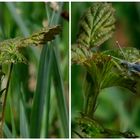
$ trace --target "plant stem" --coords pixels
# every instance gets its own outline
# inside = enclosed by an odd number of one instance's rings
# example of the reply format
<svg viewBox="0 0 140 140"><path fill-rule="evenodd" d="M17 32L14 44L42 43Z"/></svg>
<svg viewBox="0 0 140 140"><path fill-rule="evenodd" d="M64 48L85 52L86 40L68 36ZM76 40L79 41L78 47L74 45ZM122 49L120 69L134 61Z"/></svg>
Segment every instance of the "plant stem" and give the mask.
<svg viewBox="0 0 140 140"><path fill-rule="evenodd" d="M86 82L86 89L85 93L86 91L85 96L85 110L84 108L85 112L85 115L86 113L89 117L93 118L94 113L96 108L97 98L99 94L99 88L98 83L96 86L95 83L93 81L89 80L88 74L87 73Z"/></svg>
<svg viewBox="0 0 140 140"><path fill-rule="evenodd" d="M2 135L0 136L3 136L2 132L4 121L5 111L7 98L9 86L10 82L11 76L13 66L13 62L10 66L9 74L7 83L6 87L4 100L3 105L2 113L1 122L1 126L0 130L1 128L1 133Z"/></svg>
<svg viewBox="0 0 140 140"><path fill-rule="evenodd" d="M97 98L99 94L99 92L98 91L94 91L94 95L90 98L91 104L90 111L89 109L89 113L93 118L94 113L96 109Z"/></svg>

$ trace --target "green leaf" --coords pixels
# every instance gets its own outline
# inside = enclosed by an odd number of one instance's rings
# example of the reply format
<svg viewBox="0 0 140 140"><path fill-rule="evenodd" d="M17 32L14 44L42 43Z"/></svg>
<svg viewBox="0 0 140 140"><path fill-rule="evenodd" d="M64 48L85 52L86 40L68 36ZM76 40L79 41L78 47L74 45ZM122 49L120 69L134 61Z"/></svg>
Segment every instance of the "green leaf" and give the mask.
<svg viewBox="0 0 140 140"><path fill-rule="evenodd" d="M39 69L38 77L37 82L36 91L34 97L32 110L31 114L30 125L30 137L35 138L39 138L40 136L41 131L41 127L43 112L45 102L46 94L50 94L51 93L47 93L47 88L49 87L46 87L48 81L50 82L52 82L47 79L48 78L47 75L50 74L50 69L51 71L50 67L48 70L48 66L50 59L49 61L50 57L48 56L50 56L50 52L47 45L43 47L40 60ZM49 95L47 95L48 97L48 102L49 100ZM49 106L46 108L49 109ZM49 59L47 59L48 57Z"/></svg>
<svg viewBox="0 0 140 140"><path fill-rule="evenodd" d="M9 100L10 112L11 118L12 132L12 136L15 137L17 136L17 132L16 129L14 116L13 111L12 104L12 100L10 96Z"/></svg>
<svg viewBox="0 0 140 140"><path fill-rule="evenodd" d="M85 47L90 48L99 46L111 37L114 31L115 27L114 23L115 23L114 11L115 11L110 3L93 3L91 7L85 12L80 21L79 28L80 28L77 43L80 47Z"/></svg>
<svg viewBox="0 0 140 140"><path fill-rule="evenodd" d="M80 47L82 48L78 47L75 43L75 45L72 45L71 52L72 50L71 56L71 60L72 62L77 64L81 64L88 59L90 59L92 56L92 52L87 49L88 48L84 48Z"/></svg>
<svg viewBox="0 0 140 140"><path fill-rule="evenodd" d="M125 74L124 71L121 70L117 68L115 63L111 60L114 59L110 56L106 55L102 53L94 53L93 57L91 59L87 59L83 64L87 72L86 82L85 87L86 88L85 95L85 114L86 112L89 116L93 117L96 106L97 97L102 89L116 86L120 87L125 88L131 91L131 93L135 93L133 94L139 93L139 80L135 80L137 79L132 76L134 75ZM119 63L118 65L120 65Z"/></svg>
<svg viewBox="0 0 140 140"><path fill-rule="evenodd" d="M21 91L20 102L20 137L25 138L29 138L29 129L27 117L25 103L23 96L23 94Z"/></svg>
<svg viewBox="0 0 140 140"><path fill-rule="evenodd" d="M58 62L56 52L54 47L53 49L53 79L54 85L56 92L57 103L60 117L61 121L64 134L64 137L67 137L68 139L69 135L69 128L68 113L66 105L65 94L67 93L64 93L64 88L61 74L60 69L58 64L59 64Z"/></svg>
<svg viewBox="0 0 140 140"><path fill-rule="evenodd" d="M6 137L9 138L14 138L11 131L10 130L6 124L4 123L3 131Z"/></svg>
<svg viewBox="0 0 140 140"><path fill-rule="evenodd" d="M51 72L52 68L52 49L53 51L51 44L48 49L50 50L48 52L51 54L47 56L47 59L49 59L47 70L46 77L47 77L46 86L46 94L47 92L46 97L46 102L45 100L46 104L46 112L45 119L46 119L45 126L46 124L45 129L45 137L48 138L49 136L49 122L50 118L49 120L50 116L50 107L51 107L50 103L50 99L51 91L50 93L51 89L51 82L52 70Z"/></svg>

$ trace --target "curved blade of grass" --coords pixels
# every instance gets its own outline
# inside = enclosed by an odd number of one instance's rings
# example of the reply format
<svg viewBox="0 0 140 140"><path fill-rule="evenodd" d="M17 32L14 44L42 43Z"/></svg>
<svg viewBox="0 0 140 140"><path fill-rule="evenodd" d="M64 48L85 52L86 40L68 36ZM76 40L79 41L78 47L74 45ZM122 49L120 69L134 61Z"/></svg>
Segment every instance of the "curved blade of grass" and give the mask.
<svg viewBox="0 0 140 140"><path fill-rule="evenodd" d="M54 47L53 50L53 71L54 69L53 78L54 86L56 91L57 105L58 105L59 113L63 129L64 135L64 137L69 137L69 127L68 116L68 112L66 106L65 96L63 83L62 78L60 71L59 65L56 54L55 49Z"/></svg>
<svg viewBox="0 0 140 140"><path fill-rule="evenodd" d="M8 138L13 138L12 132L10 130L6 124L4 123L3 131L5 136Z"/></svg>
<svg viewBox="0 0 140 140"><path fill-rule="evenodd" d="M43 118L44 120L44 126L45 126L44 128L42 124L42 130L43 128L42 133L44 130L43 136L42 134L43 138L45 135L45 138L48 138L49 137L48 133L49 135L49 124L50 120L49 122L50 118L50 100L51 100L50 98L51 84L52 68L52 48L51 43L48 47L48 53L49 53L46 57L48 58L44 58L48 60L49 60L47 65L46 65L47 67L45 69L46 73L45 77L47 77L46 82L46 94L47 92L46 96L45 101L44 107L45 105Z"/></svg>
<svg viewBox="0 0 140 140"><path fill-rule="evenodd" d="M50 86L49 84L51 84L50 77L47 75L51 74L51 70L50 65L48 65L50 62L50 52L48 47L47 45L43 47L40 60L38 76L37 83L36 92L34 96L33 105L31 114L30 129L30 136L34 138L39 138L40 136L41 131L41 127L43 111L45 100L46 97L48 101L48 104L47 109L49 110L50 106L49 108L50 93L48 92L47 94L48 89L46 89ZM48 84L49 81L50 83Z"/></svg>
<svg viewBox="0 0 140 140"><path fill-rule="evenodd" d="M27 117L26 113L26 109L25 111L26 108L25 105L25 101L23 97L23 93L21 91L20 102L20 137L25 138L29 138L29 128L27 119L26 115Z"/></svg>
<svg viewBox="0 0 140 140"><path fill-rule="evenodd" d="M25 138L29 138L29 133L27 120L25 112L25 108L22 102L22 100L20 100L20 137Z"/></svg>

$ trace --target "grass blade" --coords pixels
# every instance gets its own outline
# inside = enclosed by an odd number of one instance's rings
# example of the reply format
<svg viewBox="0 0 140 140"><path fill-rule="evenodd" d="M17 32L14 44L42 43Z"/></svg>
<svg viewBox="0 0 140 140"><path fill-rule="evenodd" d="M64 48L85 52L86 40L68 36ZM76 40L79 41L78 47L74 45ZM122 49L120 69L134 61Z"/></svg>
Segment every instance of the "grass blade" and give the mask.
<svg viewBox="0 0 140 140"><path fill-rule="evenodd" d="M48 58L46 59L49 59L48 68L45 70L47 71L46 75L47 79L46 86L46 94L47 92L46 97L46 108L47 106L46 111L46 116L45 117L46 121L45 125L46 125L45 131L46 129L45 134L46 139L48 137L49 129L49 119L50 105L50 96L51 82L52 67L52 46L48 46L49 51L50 55L51 56L47 55Z"/></svg>
<svg viewBox="0 0 140 140"><path fill-rule="evenodd" d="M25 138L29 138L29 128L27 118L26 111L25 108L26 110L25 103L23 96L23 93L21 93L20 100L20 137Z"/></svg>
<svg viewBox="0 0 140 140"><path fill-rule="evenodd" d="M69 129L68 114L68 110L67 112L65 97L64 92L64 88L62 80L62 75L61 77L60 69L58 63L56 54L55 49L54 47L53 50L53 69L54 71L53 76L53 80L56 92L57 102L58 107L59 111L59 113L63 129L64 133L65 136L63 137L68 137L69 133Z"/></svg>
<svg viewBox="0 0 140 140"><path fill-rule="evenodd" d="M10 112L11 118L12 130L12 134L15 139L17 135L15 123L14 116L13 111L14 113L12 106L13 106L12 103L11 99L12 101L11 97L10 95L9 100Z"/></svg>
<svg viewBox="0 0 140 140"><path fill-rule="evenodd" d="M3 131L5 136L8 138L13 138L13 136L10 130L6 124L4 123Z"/></svg>
<svg viewBox="0 0 140 140"><path fill-rule="evenodd" d="M20 29L24 35L24 36L28 36L29 34L29 32L27 28L24 23L24 22L20 16L21 15L17 14L15 5L13 4L15 3L7 2L6 3L6 4L11 14L11 15L16 22Z"/></svg>
<svg viewBox="0 0 140 140"><path fill-rule="evenodd" d="M39 69L38 77L37 81L36 92L34 96L34 100L32 110L31 117L30 132L30 136L36 138L34 137L39 138L40 136L41 130L41 126L43 111L46 95L47 94L45 93L50 94L48 93L47 92L47 88L46 83L49 81L50 82L47 76L45 75L49 75L46 73L50 73L48 69L49 59L46 58L49 58L50 53L47 45L43 47L40 60ZM50 95L49 95L47 95L48 97L48 101ZM48 107L49 109L49 106Z"/></svg>

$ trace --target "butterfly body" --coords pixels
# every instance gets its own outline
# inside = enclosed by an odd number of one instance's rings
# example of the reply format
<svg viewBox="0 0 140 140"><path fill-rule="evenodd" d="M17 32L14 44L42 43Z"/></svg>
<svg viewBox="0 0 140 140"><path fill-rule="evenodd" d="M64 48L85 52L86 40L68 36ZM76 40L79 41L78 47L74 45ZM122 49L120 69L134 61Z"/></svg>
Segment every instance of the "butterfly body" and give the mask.
<svg viewBox="0 0 140 140"><path fill-rule="evenodd" d="M122 61L121 64L122 65L126 66L129 70L133 70L139 72L140 72L140 64L133 63L125 61Z"/></svg>

